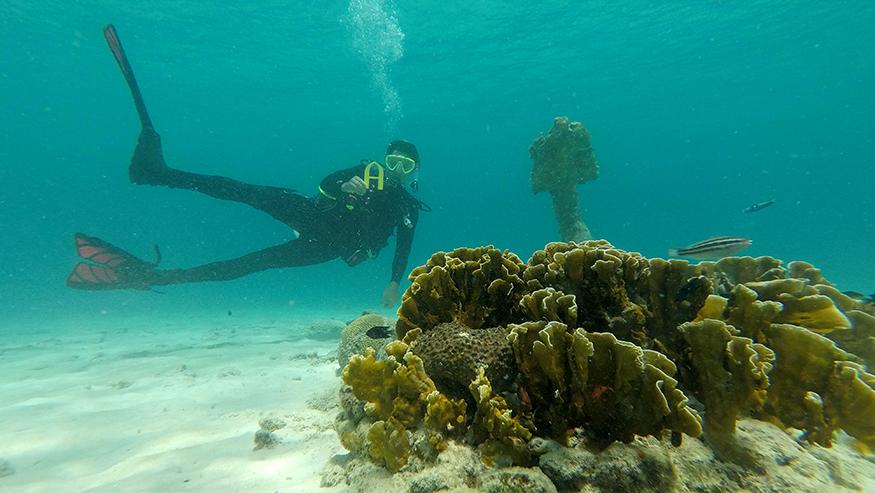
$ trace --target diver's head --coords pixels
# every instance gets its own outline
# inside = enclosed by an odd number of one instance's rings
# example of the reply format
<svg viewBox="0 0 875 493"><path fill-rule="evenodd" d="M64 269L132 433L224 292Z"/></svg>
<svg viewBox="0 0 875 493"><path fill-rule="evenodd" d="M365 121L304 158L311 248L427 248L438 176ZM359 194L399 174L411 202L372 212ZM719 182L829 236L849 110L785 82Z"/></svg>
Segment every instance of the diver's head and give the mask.
<svg viewBox="0 0 875 493"><path fill-rule="evenodd" d="M385 158L385 166L391 181L404 184L416 191L418 187L418 182L417 177L420 164L420 159L418 151L413 143L403 140L395 140L388 145Z"/></svg>

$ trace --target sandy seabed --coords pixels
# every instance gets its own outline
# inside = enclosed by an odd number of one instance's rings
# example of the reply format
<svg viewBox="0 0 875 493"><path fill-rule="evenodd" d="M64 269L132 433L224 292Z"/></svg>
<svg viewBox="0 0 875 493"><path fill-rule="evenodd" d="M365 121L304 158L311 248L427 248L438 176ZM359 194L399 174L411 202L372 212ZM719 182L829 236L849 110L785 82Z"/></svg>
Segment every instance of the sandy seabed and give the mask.
<svg viewBox="0 0 875 493"><path fill-rule="evenodd" d="M0 492L152 492L156 491L277 492L341 491L337 488L320 488L320 470L333 455L344 452L332 427L340 382L336 372L336 339L317 340L302 336L313 321L238 321L231 317L213 320L193 318L182 323L126 322L115 325L104 321L99 329L71 323L71 328L19 334L7 329L0 332ZM274 447L254 450L254 437L262 418L277 418L287 425L274 433L282 441Z"/></svg>
<svg viewBox="0 0 875 493"><path fill-rule="evenodd" d="M34 331L0 329L0 492L253 492L266 493L406 491L472 491L504 491L469 488L461 478L480 480L503 471L486 471L469 448L453 447L458 453L443 454L437 464L393 476L364 459L351 458L341 446L333 427L339 409L336 351L342 320L322 314L289 318L179 316L169 322L144 320L69 322L66 329L49 327ZM830 450L798 443L798 438L760 421L740 421L739 435L749 441L768 467L766 472L744 471L718 461L700 440L687 439L679 450L650 437L629 445L615 444L609 453L558 457L569 460L569 472L584 467L585 477L595 480L602 476L645 474L638 459L645 451L661 450L676 491L875 491L875 459L861 457L842 440ZM284 424L269 436L277 440L273 447L256 449L255 436L265 422ZM325 471L334 478L333 487L321 487ZM590 487L581 491L614 491L614 487Z"/></svg>

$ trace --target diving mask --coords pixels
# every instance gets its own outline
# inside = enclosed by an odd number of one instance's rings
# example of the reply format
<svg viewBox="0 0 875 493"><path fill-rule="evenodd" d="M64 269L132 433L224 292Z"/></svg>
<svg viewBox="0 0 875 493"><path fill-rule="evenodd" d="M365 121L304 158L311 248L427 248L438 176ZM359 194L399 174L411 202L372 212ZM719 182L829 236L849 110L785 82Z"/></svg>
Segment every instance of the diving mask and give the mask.
<svg viewBox="0 0 875 493"><path fill-rule="evenodd" d="M394 171L399 168L405 174L411 174L416 168L416 161L406 156L397 154L390 154L385 156L385 165L389 170Z"/></svg>

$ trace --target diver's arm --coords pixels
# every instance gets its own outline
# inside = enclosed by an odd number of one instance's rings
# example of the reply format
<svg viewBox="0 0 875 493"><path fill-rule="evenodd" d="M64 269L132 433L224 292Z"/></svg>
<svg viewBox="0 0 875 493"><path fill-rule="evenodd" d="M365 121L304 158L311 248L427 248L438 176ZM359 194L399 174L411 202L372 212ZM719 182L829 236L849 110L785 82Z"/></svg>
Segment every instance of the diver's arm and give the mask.
<svg viewBox="0 0 875 493"><path fill-rule="evenodd" d="M321 181L319 186L320 194L324 197L334 200L346 196L341 189L343 184L355 176L361 175L363 171L363 166L359 165L350 168L339 170L327 176Z"/></svg>
<svg viewBox="0 0 875 493"><path fill-rule="evenodd" d="M399 283L406 270L415 230L418 220L419 210L415 208L410 211L406 217L409 221L409 225L404 223L398 225L396 240L396 246L392 266L391 282Z"/></svg>

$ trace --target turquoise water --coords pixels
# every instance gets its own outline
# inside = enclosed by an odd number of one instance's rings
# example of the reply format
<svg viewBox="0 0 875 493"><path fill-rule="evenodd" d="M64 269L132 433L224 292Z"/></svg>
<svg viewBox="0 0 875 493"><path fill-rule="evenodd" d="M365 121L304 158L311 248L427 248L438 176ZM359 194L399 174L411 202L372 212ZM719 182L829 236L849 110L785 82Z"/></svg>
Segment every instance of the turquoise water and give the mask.
<svg viewBox="0 0 875 493"><path fill-rule="evenodd" d="M580 188L585 218L595 236L649 256L665 256L668 249L720 234L753 238L748 254L812 261L843 289L875 292L875 197L875 122L875 35L875 6L869 2L663 2L554 2L522 7L512 2L380 2L254 2L250 3L61 1L33 2L2 0L0 22L0 232L0 326L19 327L71 320L185 313L355 313L376 307L388 277L393 241L376 260L352 269L340 262L260 273L231 282L167 287L162 292L76 292L63 287L66 276L76 260L71 237L76 230L95 235L149 259L153 243L162 246L165 267L185 267L239 255L290 239L290 230L255 210L184 191L128 184L126 168L139 127L127 89L101 35L104 24L116 24L172 166L257 183L293 187L310 194L324 175L365 158L381 158L386 142L399 137L415 141L422 155L421 198L435 209L421 218L409 266L421 265L433 251L492 243L526 257L558 236L548 196L530 193L528 145L561 114L586 124L601 166L601 178ZM744 207L774 197L779 203L756 214L741 214Z"/></svg>

